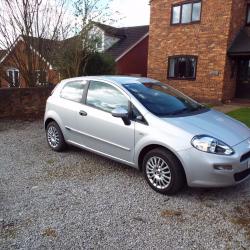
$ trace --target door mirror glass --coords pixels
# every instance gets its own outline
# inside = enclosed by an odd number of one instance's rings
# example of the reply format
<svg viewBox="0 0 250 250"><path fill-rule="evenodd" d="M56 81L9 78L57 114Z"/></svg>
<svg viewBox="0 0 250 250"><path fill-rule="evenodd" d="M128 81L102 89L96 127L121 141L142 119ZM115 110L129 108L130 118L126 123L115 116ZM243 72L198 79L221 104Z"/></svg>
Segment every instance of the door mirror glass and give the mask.
<svg viewBox="0 0 250 250"><path fill-rule="evenodd" d="M121 107L117 107L119 108L115 108L112 112L112 116L114 117L121 118L128 118L128 111L125 109Z"/></svg>

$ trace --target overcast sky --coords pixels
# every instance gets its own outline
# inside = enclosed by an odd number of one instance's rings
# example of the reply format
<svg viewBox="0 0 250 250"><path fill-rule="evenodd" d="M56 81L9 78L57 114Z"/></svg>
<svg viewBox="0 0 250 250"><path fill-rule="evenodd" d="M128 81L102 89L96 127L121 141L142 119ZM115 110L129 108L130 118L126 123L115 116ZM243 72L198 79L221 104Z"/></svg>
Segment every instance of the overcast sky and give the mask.
<svg viewBox="0 0 250 250"><path fill-rule="evenodd" d="M113 0L113 4L112 2L111 7L114 11L119 11L122 18L122 20L117 23L116 26L129 26L148 25L149 23L150 11L149 0Z"/></svg>
<svg viewBox="0 0 250 250"><path fill-rule="evenodd" d="M145 25L149 25L150 13L150 11L149 0L112 0L111 4L110 5L111 11L115 13L117 10L119 13L118 17L119 21L115 22L110 24L117 27L134 26ZM75 20L72 13L70 12L67 19L73 19L72 23ZM109 0L100 0L104 2L109 2ZM1 10L1 0L0 1L0 12ZM70 2L68 2L70 5L71 1L72 0L67 0ZM114 17L115 21L116 19L116 14ZM52 3L53 0L51 0Z"/></svg>

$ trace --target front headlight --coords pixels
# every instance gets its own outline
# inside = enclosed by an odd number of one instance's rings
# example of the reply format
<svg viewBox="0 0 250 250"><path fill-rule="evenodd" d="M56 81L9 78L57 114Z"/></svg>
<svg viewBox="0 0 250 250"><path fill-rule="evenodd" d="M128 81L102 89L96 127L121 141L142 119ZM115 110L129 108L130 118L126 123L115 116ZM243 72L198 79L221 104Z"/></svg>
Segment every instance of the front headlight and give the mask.
<svg viewBox="0 0 250 250"><path fill-rule="evenodd" d="M234 152L234 150L229 146L223 142L213 137L206 135L198 135L194 137L191 142L192 146L201 151L215 154L224 155L232 155Z"/></svg>

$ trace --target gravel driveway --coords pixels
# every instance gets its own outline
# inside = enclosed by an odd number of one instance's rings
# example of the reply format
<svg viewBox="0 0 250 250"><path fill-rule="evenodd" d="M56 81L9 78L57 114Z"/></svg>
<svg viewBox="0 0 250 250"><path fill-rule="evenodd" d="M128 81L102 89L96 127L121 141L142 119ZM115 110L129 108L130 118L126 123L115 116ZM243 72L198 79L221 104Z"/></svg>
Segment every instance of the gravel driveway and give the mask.
<svg viewBox="0 0 250 250"><path fill-rule="evenodd" d="M236 187L221 189L195 189L187 188L178 195L171 197L161 195L154 192L146 183L141 173L136 170L84 151L74 148L70 148L64 153L51 152L46 143L42 122L6 122L0 121L0 248L5 249L250 249L250 180Z"/></svg>

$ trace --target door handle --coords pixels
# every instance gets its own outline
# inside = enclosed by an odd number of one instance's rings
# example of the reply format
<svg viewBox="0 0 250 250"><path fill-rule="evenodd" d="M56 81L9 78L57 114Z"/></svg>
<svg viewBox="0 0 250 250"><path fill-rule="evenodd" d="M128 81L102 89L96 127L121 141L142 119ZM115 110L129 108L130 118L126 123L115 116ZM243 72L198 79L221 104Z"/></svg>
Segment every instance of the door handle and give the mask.
<svg viewBox="0 0 250 250"><path fill-rule="evenodd" d="M81 110L80 112L79 110L79 114L82 116L87 116L87 112Z"/></svg>

